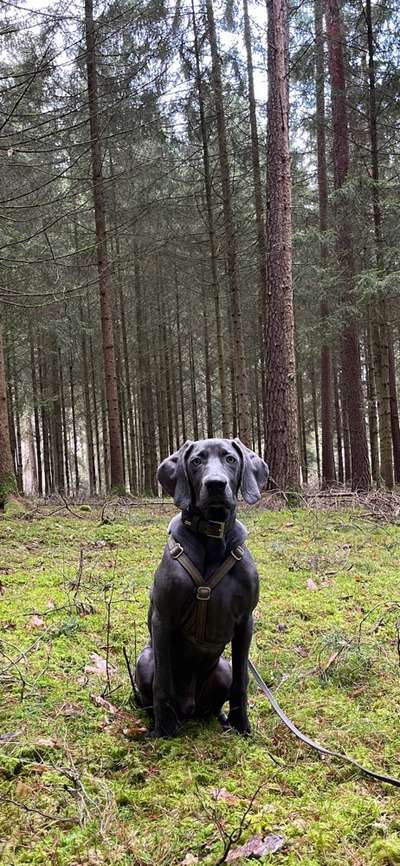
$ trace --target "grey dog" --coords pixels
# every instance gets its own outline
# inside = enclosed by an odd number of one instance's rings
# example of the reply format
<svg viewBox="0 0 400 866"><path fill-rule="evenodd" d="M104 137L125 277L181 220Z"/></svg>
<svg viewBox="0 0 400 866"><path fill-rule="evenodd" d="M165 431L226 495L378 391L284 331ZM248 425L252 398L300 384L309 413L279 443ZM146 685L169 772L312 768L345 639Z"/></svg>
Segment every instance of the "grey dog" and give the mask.
<svg viewBox="0 0 400 866"><path fill-rule="evenodd" d="M176 452L162 462L158 471L158 481L181 510L181 514L173 518L168 528L169 536L153 585L148 616L150 639L138 658L135 677L139 703L150 711L154 724L149 737L174 737L184 720L218 716L223 725L229 725L245 736L250 733L247 706L248 673L247 664L253 626L252 613L258 601L259 587L258 575L253 559L244 544L247 533L243 524L236 519L237 496L240 490L245 501L250 504L257 502L268 477L268 465L237 439L212 438L195 442L188 441ZM221 655L229 642L232 646L232 664ZM229 714L227 720L222 711L223 704L229 700Z"/></svg>

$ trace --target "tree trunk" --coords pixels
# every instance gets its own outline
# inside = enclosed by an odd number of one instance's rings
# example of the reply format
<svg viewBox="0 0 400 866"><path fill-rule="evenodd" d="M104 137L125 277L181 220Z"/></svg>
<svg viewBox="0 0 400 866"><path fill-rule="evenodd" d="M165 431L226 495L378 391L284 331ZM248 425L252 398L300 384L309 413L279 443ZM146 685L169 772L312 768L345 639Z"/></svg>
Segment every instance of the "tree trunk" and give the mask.
<svg viewBox="0 0 400 866"><path fill-rule="evenodd" d="M297 375L297 388L298 408L299 430L299 440L301 464L302 478L303 484L308 484L308 465L307 452L306 431L304 405L304 398L302 376L298 370Z"/></svg>
<svg viewBox="0 0 400 866"><path fill-rule="evenodd" d="M11 450L8 417L7 395L4 353L2 324L0 320L0 512L4 512L7 496L11 493L16 492L16 481Z"/></svg>
<svg viewBox="0 0 400 866"><path fill-rule="evenodd" d="M344 53L344 45L339 0L327 0L326 17L329 52L328 58L331 81L335 189L342 192L337 199L337 255L341 270L343 303L348 306L347 321L343 334L342 357L345 392L345 402L348 415L351 450L351 481L353 489L368 489L371 483L362 388L360 350L357 324L351 309L354 304L354 271L353 246L349 206L344 194L344 188L348 179L349 165L349 143Z"/></svg>
<svg viewBox="0 0 400 866"><path fill-rule="evenodd" d="M212 179L211 175L203 87L200 64L200 57L194 0L191 0L196 70L196 84L198 93L204 174L207 217L207 226L210 249L210 262L215 314L218 367L221 401L221 419L222 435L226 438L229 434L229 417L223 342L220 291L218 273L213 203L212 199Z"/></svg>
<svg viewBox="0 0 400 866"><path fill-rule="evenodd" d="M109 267L106 240L105 209L102 166L102 159L98 113L97 79L95 45L95 31L93 17L93 0L85 0L86 63L87 73L93 185L93 192L96 230L96 246L99 281L105 385L107 404L110 447L111 488L124 488L124 473L119 411L112 314L112 305L109 281Z"/></svg>
<svg viewBox="0 0 400 866"><path fill-rule="evenodd" d="M389 333L389 373L390 389L391 411L392 438L393 444L394 472L394 476L396 484L400 483L400 430L398 404L396 381L396 373L393 342L393 336L390 330Z"/></svg>
<svg viewBox="0 0 400 866"><path fill-rule="evenodd" d="M312 397L313 421L316 456L317 468L317 473L319 481L321 480L321 466L320 455L319 432L318 412L317 395L314 360L312 358L310 366L310 378ZM332 483L334 480L334 476L330 481Z"/></svg>
<svg viewBox="0 0 400 866"><path fill-rule="evenodd" d="M343 430L340 404L338 380L338 375L335 363L332 362L334 393L335 422L336 430L336 442L338 461L338 480L342 485L344 482L343 447Z"/></svg>
<svg viewBox="0 0 400 866"><path fill-rule="evenodd" d="M390 490L393 486L393 467L391 409L389 369L389 339L386 304L385 299L381 298L373 306L374 319L372 328L379 424L380 468L380 475L385 485ZM365 14L367 26L368 50L369 108L369 126L371 150L372 174L372 196L376 261L378 273L381 277L384 271L383 248L382 219L379 185L379 167L375 76L374 47L371 8L371 0L366 0Z"/></svg>
<svg viewBox="0 0 400 866"><path fill-rule="evenodd" d="M314 1L316 51L315 62L316 123L317 127L317 167L318 189L320 245L320 259L322 272L327 268L328 260L328 248L326 240L326 235L328 228L328 201L325 124L325 84L323 34L323 0ZM333 444L333 398L331 349L326 334L327 322L329 315L329 305L325 298L320 302L321 336L321 420L322 442L322 470L321 477L322 487L328 487L335 482L335 470Z"/></svg>
<svg viewBox="0 0 400 866"><path fill-rule="evenodd" d="M73 444L73 459L75 479L75 492L78 493L80 485L78 457L78 445L77 432L76 417L75 396L74 373L72 355L71 357L69 367L69 381L71 405L72 424Z"/></svg>
<svg viewBox="0 0 400 866"><path fill-rule="evenodd" d="M235 388L236 392L239 435L245 444L250 445L251 441L251 425L249 393L242 326L241 305L235 231L232 206L230 172L227 142L220 60L217 41L213 5L212 0L206 0L206 6L212 64L212 81L215 105L223 205L225 244L229 286L230 290L233 332L233 345Z"/></svg>
<svg viewBox="0 0 400 866"><path fill-rule="evenodd" d="M265 364L266 376L266 458L269 463L273 482L281 489L299 487L300 477L295 358L292 271L291 210L291 177L288 132L288 84L287 75L288 53L286 0L268 0L268 57L267 152L267 275Z"/></svg>
<svg viewBox="0 0 400 866"><path fill-rule="evenodd" d="M203 316L204 353L205 365L206 406L207 430L207 438L213 438L213 432L212 398L212 388L211 369L209 353L209 336L207 310L208 308L204 275L202 275L202 294Z"/></svg>
<svg viewBox="0 0 400 866"><path fill-rule="evenodd" d="M40 497L43 495L42 461L40 429L39 406L39 402L37 378L35 350L33 334L31 325L29 326L30 348L30 358L31 366L32 388L33 403L34 421L34 435L36 450L36 463L37 471L38 493Z"/></svg>
<svg viewBox="0 0 400 866"><path fill-rule="evenodd" d="M374 361L376 357L372 349L371 327L369 321L365 343L366 349L367 385L367 395L368 411L369 433L372 477L375 482L379 483L380 474L379 459L379 442L378 425L377 402Z"/></svg>

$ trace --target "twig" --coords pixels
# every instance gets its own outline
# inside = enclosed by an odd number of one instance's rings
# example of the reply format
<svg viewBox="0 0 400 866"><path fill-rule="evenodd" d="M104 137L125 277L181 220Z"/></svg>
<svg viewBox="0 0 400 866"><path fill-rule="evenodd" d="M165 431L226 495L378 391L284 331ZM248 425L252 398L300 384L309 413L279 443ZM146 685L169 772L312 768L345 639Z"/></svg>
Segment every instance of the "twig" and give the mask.
<svg viewBox="0 0 400 866"><path fill-rule="evenodd" d="M104 599L106 610L106 675L107 681L106 686L102 693L103 696L111 692L111 684L109 666L110 644L111 620L112 602L114 591L114 583L112 582L104 585ZM114 573L116 563L114 561Z"/></svg>
<svg viewBox="0 0 400 866"><path fill-rule="evenodd" d="M21 809L30 813L35 813L55 823L79 824L77 817L71 817L52 815L42 811L42 810L32 807L30 807L25 804L21 802L16 801L11 798L0 796L0 802L8 804L13 805Z"/></svg>
<svg viewBox="0 0 400 866"><path fill-rule="evenodd" d="M248 826L248 822L246 822L247 817L259 792L265 785L265 783L261 783L257 788L251 798L241 818L238 826L228 835L223 829L223 833L226 839L223 853L220 859L216 862L215 866L221 866L226 860L232 845L236 844L239 842L244 831Z"/></svg>

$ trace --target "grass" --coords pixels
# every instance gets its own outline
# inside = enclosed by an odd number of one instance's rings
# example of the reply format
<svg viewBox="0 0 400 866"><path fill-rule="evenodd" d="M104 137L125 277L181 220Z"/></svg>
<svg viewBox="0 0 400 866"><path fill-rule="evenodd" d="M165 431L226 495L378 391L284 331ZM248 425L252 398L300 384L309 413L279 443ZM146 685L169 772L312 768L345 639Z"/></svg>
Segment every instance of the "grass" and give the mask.
<svg viewBox="0 0 400 866"><path fill-rule="evenodd" d="M172 508L162 503L116 511L111 524L101 525L97 510L26 520L12 513L0 519L0 685L3 691L0 720L0 862L6 866L105 866L199 864L214 866L220 861L227 837L238 827L254 796L238 846L257 834L280 834L285 846L262 861L291 866L366 866L400 864L399 790L364 779L348 767L307 750L282 726L252 682L248 691L253 734L249 740L221 732L217 725L187 724L178 738L170 741L148 741L142 736L146 718L129 705L130 688L122 650L125 644L133 657L146 641L148 592L163 545ZM241 515L250 531L248 543L259 566L262 596L257 612L251 656L286 711L300 728L324 744L343 750L368 765L400 777L399 672L396 623L400 616L399 567L400 537L398 526L372 523L361 510L342 512L297 510L276 512L247 510ZM109 694L104 660L108 657L111 690ZM234 863L255 863L243 858Z"/></svg>

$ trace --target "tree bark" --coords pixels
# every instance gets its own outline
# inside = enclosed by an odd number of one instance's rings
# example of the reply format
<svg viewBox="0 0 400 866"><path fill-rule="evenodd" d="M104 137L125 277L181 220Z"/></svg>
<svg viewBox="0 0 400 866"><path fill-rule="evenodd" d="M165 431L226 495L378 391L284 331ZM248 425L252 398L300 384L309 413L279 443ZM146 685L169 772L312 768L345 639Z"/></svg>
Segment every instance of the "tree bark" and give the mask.
<svg viewBox="0 0 400 866"><path fill-rule="evenodd" d="M316 43L315 66L316 124L317 128L317 166L321 271L326 270L328 262L328 248L326 238L328 227L328 193L326 151L325 116L325 77L323 37L323 0L315 0L314 7L315 35ZM321 479L322 487L328 487L335 482L335 469L333 445L333 394L331 349L326 335L327 323L329 315L329 303L324 297L320 304L321 334L321 421L322 443L322 468Z"/></svg>
<svg viewBox="0 0 400 866"><path fill-rule="evenodd" d="M288 63L287 8L286 0L268 0L268 43L267 166L267 280L265 358L266 382L266 458L269 463L273 482L280 488L298 488L300 484L299 443L297 408L292 271L291 212L291 178L288 131L288 88L287 67Z"/></svg>
<svg viewBox="0 0 400 866"><path fill-rule="evenodd" d="M207 217L207 227L209 239L211 276L214 301L219 382L221 399L221 419L222 435L226 438L229 434L229 416L223 341L220 291L217 260L214 213L212 197L212 180L211 173L204 99L203 86L200 63L200 56L197 25L195 11L194 0L191 0L192 16L196 70L196 84L198 95L202 144L202 151Z"/></svg>
<svg viewBox="0 0 400 866"><path fill-rule="evenodd" d="M97 264L99 279L103 358L108 417L110 450L111 488L124 489L124 472L119 412L116 367L114 344L111 292L109 282L109 265L107 252L104 195L100 130L98 119L97 75L96 66L95 31L93 16L93 0L85 0L86 57L91 145L94 208L95 216Z"/></svg>
<svg viewBox="0 0 400 866"><path fill-rule="evenodd" d="M212 64L212 81L215 105L220 168L222 191L226 256L231 303L233 334L233 346L234 368L239 434L244 444L251 445L251 423L248 378L246 364L242 323L240 291L235 232L232 206L230 172L228 153L220 60L217 41L213 5L212 0L206 0L206 6Z"/></svg>
<svg viewBox="0 0 400 866"><path fill-rule="evenodd" d="M353 489L369 489L371 483L361 375L361 366L358 327L351 308L354 303L354 269L353 246L349 207L344 190L349 171L349 141L347 111L347 99L345 73L344 46L339 0L327 0L326 11L326 18L328 41L328 58L331 83L335 188L338 192L336 213L337 217L337 255L341 270L341 275L343 302L350 309L346 313L347 323L344 328L342 350L346 410L348 415L351 450L351 481Z"/></svg>
<svg viewBox="0 0 400 866"><path fill-rule="evenodd" d="M7 390L6 383L4 351L2 323L0 319L0 512L4 512L7 496L11 493L16 492L16 481L10 442L10 436L8 420Z"/></svg>
<svg viewBox="0 0 400 866"><path fill-rule="evenodd" d="M388 489L392 489L394 480L393 472L392 433L389 364L389 339L386 304L385 299L380 297L373 306L373 314L374 318L372 330L379 424L380 475L384 484ZM365 15L367 24L369 96L368 104L369 110L369 127L371 150L372 176L372 197L376 260L378 275L382 277L384 270L382 219L379 184L379 168L376 97L374 48L371 6L371 0L366 0Z"/></svg>
<svg viewBox="0 0 400 866"><path fill-rule="evenodd" d="M396 484L400 483L400 433L399 416L397 392L396 381L396 373L392 332L389 329L389 373L390 389L391 411L392 436L393 444L394 472L394 476Z"/></svg>

